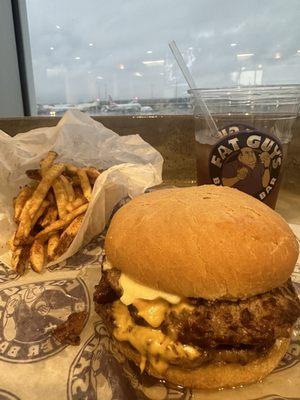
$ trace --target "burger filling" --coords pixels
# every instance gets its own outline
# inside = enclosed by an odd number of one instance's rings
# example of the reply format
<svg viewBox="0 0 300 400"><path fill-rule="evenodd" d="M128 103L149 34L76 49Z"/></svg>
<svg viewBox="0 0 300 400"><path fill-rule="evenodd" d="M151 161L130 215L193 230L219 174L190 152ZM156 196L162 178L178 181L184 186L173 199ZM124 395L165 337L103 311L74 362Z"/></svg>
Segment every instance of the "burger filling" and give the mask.
<svg viewBox="0 0 300 400"><path fill-rule="evenodd" d="M251 297L247 299L235 301L212 301L199 298L179 298L163 295L155 297L151 292L151 299L132 299L124 294L125 290L120 283L123 275L116 268L102 270L102 276L94 294L94 299L96 310L100 315L104 316L108 326L114 336L118 341L126 343L141 355L141 371L145 368L147 362L159 373L164 372L170 364L191 369L210 363L234 363L245 364L267 354L276 342L283 338L290 338L292 327L300 315L300 303L290 280L281 286L266 293Z"/></svg>

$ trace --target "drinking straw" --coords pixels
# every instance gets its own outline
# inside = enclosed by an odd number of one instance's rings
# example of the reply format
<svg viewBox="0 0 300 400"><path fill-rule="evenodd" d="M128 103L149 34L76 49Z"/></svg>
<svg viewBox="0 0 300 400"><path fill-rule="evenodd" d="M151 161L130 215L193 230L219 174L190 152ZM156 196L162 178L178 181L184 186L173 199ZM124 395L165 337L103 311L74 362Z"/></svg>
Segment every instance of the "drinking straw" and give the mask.
<svg viewBox="0 0 300 400"><path fill-rule="evenodd" d="M201 96L196 90L197 89L196 84L183 58L182 54L179 50L174 40L169 43L169 46L179 67L181 70L191 90L193 91L197 105L199 106L207 124L210 130L213 134L218 136L218 129L206 104L204 100Z"/></svg>

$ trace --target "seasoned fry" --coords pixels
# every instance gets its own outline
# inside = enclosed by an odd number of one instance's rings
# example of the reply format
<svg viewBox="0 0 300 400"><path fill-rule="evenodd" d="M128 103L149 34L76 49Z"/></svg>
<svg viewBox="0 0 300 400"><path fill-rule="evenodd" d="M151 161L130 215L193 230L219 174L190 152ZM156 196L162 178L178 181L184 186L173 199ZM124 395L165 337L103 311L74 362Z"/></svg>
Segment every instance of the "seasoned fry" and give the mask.
<svg viewBox="0 0 300 400"><path fill-rule="evenodd" d="M30 233L31 227L31 220L29 215L28 206L29 208L28 203L30 202L30 198L26 203L22 211L20 218L20 223L17 229L14 239L14 245L17 246L22 245L20 244L25 244L28 237Z"/></svg>
<svg viewBox="0 0 300 400"><path fill-rule="evenodd" d="M28 169L25 174L33 181L21 189L17 197L13 199L15 221L18 225L14 234L8 242L12 252L12 268L22 275L25 270L28 263L34 271L41 272L43 266L47 260L51 261L65 253L79 231L91 198L93 185L102 172L91 166L81 168L69 163L53 163L58 155L53 151L49 151L40 162L40 169Z"/></svg>
<svg viewBox="0 0 300 400"><path fill-rule="evenodd" d="M64 169L64 164L56 164L51 167L47 173L40 182L38 186L34 192L31 198L26 203L20 216L20 223L16 233L14 244L17 245L24 241L28 238L30 231L32 227L32 222L36 213L41 205L55 179L61 174Z"/></svg>
<svg viewBox="0 0 300 400"><path fill-rule="evenodd" d="M73 186L74 186L74 190L76 187L80 187L81 185L80 180L77 174L75 177L75 175L71 177Z"/></svg>
<svg viewBox="0 0 300 400"><path fill-rule="evenodd" d="M39 222L39 225L44 228L45 227L51 224L56 221L58 216L58 212L56 206L52 206L52 204L48 209L46 213L43 217Z"/></svg>
<svg viewBox="0 0 300 400"><path fill-rule="evenodd" d="M35 182L34 180L32 181L27 185L34 191L35 191L39 183L40 182L36 180Z"/></svg>
<svg viewBox="0 0 300 400"><path fill-rule="evenodd" d="M49 237L47 248L47 254L48 258L50 261L54 260L56 251L60 238L59 234L57 233L56 233Z"/></svg>
<svg viewBox="0 0 300 400"><path fill-rule="evenodd" d="M81 215L72 221L72 222L65 230L62 234L59 240L56 251L56 256L59 257L66 251L71 244L80 228L82 222L85 215Z"/></svg>
<svg viewBox="0 0 300 400"><path fill-rule="evenodd" d="M67 196L67 195L65 191L64 186L60 178L57 178L53 183L52 187L53 187L54 194L56 199L56 203L60 219L61 219L65 216L67 212L66 207L68 203Z"/></svg>
<svg viewBox="0 0 300 400"><path fill-rule="evenodd" d="M68 202L73 202L75 199L75 194L74 189L71 182L64 176L62 174L60 178L63 184L65 191L65 192L67 195Z"/></svg>
<svg viewBox="0 0 300 400"><path fill-rule="evenodd" d="M91 196L92 190L86 171L83 169L78 169L77 172L78 176L80 180L82 190L85 197L89 202L91 200Z"/></svg>
<svg viewBox="0 0 300 400"><path fill-rule="evenodd" d="M57 177L60 176L65 167L64 166L63 164L55 164L48 170L46 175L44 176L42 180L33 194L32 198L30 200L30 206L29 211L31 218L32 218L40 206L42 202L46 196L50 188Z"/></svg>
<svg viewBox="0 0 300 400"><path fill-rule="evenodd" d="M56 205L56 203L53 191L54 190L50 189L47 195L47 199L50 203L52 205Z"/></svg>
<svg viewBox="0 0 300 400"><path fill-rule="evenodd" d="M68 163L66 163L65 166L66 168L66 172L72 175L76 175L77 173L78 168L72 164Z"/></svg>
<svg viewBox="0 0 300 400"><path fill-rule="evenodd" d="M84 196L80 185L78 186L74 186L75 198L85 197ZM78 180L80 179L77 176Z"/></svg>
<svg viewBox="0 0 300 400"><path fill-rule="evenodd" d="M30 198L33 192L33 189L32 189L27 186L26 186L22 188L17 197L15 200L14 211L14 220L17 222L19 219L23 208L28 199Z"/></svg>
<svg viewBox="0 0 300 400"><path fill-rule="evenodd" d="M44 213L48 206L49 206L50 202L46 200L44 200L41 205L34 217L34 218L31 223L32 227L35 225L39 218L43 216Z"/></svg>
<svg viewBox="0 0 300 400"><path fill-rule="evenodd" d="M29 259L31 268L35 271L37 272L41 272L44 263L45 255L45 251L43 242L38 240L35 240L32 245L30 249L30 255Z"/></svg>
<svg viewBox="0 0 300 400"><path fill-rule="evenodd" d="M12 258L11 263L12 269L16 271L19 275L22 275L25 271L28 262L29 256L29 246L22 246L15 248L15 249L12 254Z"/></svg>
<svg viewBox="0 0 300 400"><path fill-rule="evenodd" d="M83 168L86 172L89 178L91 184L94 184L99 175L101 174L96 168L92 167L85 167L87 168Z"/></svg>
<svg viewBox="0 0 300 400"><path fill-rule="evenodd" d="M37 234L34 238L35 240L37 239L46 240L54 233L58 232L58 231L63 229L69 225L75 218L82 214L87 210L88 206L88 204L84 204L65 216L64 219L61 219L56 221Z"/></svg>
<svg viewBox="0 0 300 400"><path fill-rule="evenodd" d="M83 197L80 197L76 198L73 202L68 204L67 206L67 210L68 212L72 212L74 210L87 202L86 198L82 196Z"/></svg>
<svg viewBox="0 0 300 400"><path fill-rule="evenodd" d="M34 180L40 181L42 178L40 171L41 170L35 169L30 169L32 170L27 170L26 173L27 177Z"/></svg>
<svg viewBox="0 0 300 400"><path fill-rule="evenodd" d="M7 244L8 244L11 251L13 252L18 248L14 245L15 231L14 233L10 239L8 240Z"/></svg>
<svg viewBox="0 0 300 400"><path fill-rule="evenodd" d="M57 156L57 153L53 151L49 151L45 158L41 160L40 164L41 172L42 176L45 176L46 172L49 170Z"/></svg>

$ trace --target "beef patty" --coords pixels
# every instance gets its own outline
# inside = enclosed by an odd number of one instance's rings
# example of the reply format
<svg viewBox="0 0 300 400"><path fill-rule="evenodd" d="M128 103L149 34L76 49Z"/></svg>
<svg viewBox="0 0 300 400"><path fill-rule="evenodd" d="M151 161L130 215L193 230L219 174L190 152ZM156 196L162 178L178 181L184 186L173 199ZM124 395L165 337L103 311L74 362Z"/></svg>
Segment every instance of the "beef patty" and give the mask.
<svg viewBox="0 0 300 400"><path fill-rule="evenodd" d="M291 328L300 315L300 303L290 280L285 284L266 293L254 296L247 299L235 301L213 301L197 298L184 299L190 307L184 308L180 312L176 311L171 307L159 329L174 339L186 344L194 345L206 349L222 349L265 348L271 346L277 338L290 337ZM119 284L120 271L114 269L103 271L100 283L95 287L94 300L99 311L97 304L108 304L118 299L122 294L122 289ZM133 307L128 307L137 324L148 324L137 316ZM110 306L105 308L109 310Z"/></svg>

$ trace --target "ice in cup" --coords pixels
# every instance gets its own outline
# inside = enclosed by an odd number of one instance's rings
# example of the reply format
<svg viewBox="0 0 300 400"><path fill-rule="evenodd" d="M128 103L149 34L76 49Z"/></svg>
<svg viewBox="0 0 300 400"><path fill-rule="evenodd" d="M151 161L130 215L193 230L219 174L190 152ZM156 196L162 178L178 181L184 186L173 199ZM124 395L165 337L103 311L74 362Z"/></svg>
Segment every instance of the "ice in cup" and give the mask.
<svg viewBox="0 0 300 400"><path fill-rule="evenodd" d="M197 169L197 185L212 183L237 188L261 200L274 209L282 179L285 159L292 136L291 129L299 111L300 93L300 85L285 85L283 86L258 86L215 89L197 89L188 91L195 98L199 93L205 101L211 113L218 128L218 132L213 132L209 129L196 101L194 108Z"/></svg>

